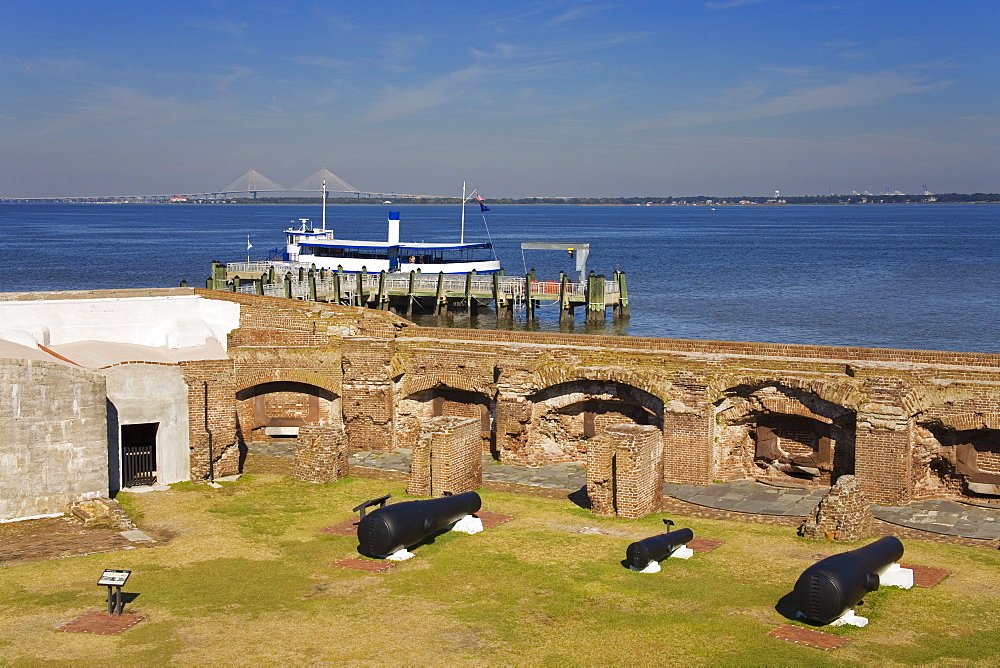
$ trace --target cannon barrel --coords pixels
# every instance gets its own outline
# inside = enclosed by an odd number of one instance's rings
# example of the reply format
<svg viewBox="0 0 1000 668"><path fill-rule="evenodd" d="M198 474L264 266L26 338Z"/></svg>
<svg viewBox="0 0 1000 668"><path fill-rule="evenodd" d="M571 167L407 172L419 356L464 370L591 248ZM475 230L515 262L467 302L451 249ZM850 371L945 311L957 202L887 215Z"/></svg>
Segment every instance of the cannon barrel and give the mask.
<svg viewBox="0 0 1000 668"><path fill-rule="evenodd" d="M630 566L639 569L645 568L651 561L660 560L693 539L693 533L691 529L685 528L653 536L630 544L626 551L626 560Z"/></svg>
<svg viewBox="0 0 1000 668"><path fill-rule="evenodd" d="M860 548L828 557L812 565L801 574L794 587L793 596L799 610L807 620L825 625L835 620L860 601L866 594L879 588L879 575L903 556L903 544L896 537L888 536Z"/></svg>
<svg viewBox="0 0 1000 668"><path fill-rule="evenodd" d="M444 527L481 508L481 499L475 491L428 500L410 501L384 506L369 513L358 523L359 553L370 557L379 558L419 543Z"/></svg>

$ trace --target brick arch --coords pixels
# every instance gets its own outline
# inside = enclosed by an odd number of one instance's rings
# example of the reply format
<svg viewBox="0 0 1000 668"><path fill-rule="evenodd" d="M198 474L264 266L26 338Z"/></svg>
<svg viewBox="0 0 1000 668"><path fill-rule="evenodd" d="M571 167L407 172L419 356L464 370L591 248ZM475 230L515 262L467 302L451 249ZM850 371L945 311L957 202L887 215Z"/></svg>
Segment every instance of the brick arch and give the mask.
<svg viewBox="0 0 1000 668"><path fill-rule="evenodd" d="M647 398L652 399L651 406L643 406L655 414L662 420L664 405L663 399L643 389L622 382L610 380L596 380L587 378L569 380L542 388L529 395L527 399L540 404L539 397L545 393L550 392L554 395L549 399L542 400L551 408L558 409L567 407L580 402L569 395L576 393L562 393L557 390L562 386L569 386L573 383L607 383L622 386L632 391L636 391L639 398ZM617 401L624 401L623 397L616 396Z"/></svg>
<svg viewBox="0 0 1000 668"><path fill-rule="evenodd" d="M861 387L856 383L851 382L833 381L826 379L805 379L792 376L773 377L744 375L746 376L726 376L716 379L709 384L707 393L711 401L716 402L723 400L734 388L742 386L754 388L754 391L768 387L796 389L815 396L823 401L840 406L848 410L859 411L868 401L868 397Z"/></svg>
<svg viewBox="0 0 1000 668"><path fill-rule="evenodd" d="M515 447L506 447L502 460L531 465L552 462L575 462L585 464L590 443L613 425L628 424L653 425L658 432L663 429L664 403L662 398L644 389L612 378L570 373L554 375L562 381L540 388L525 396L522 428Z"/></svg>
<svg viewBox="0 0 1000 668"><path fill-rule="evenodd" d="M406 398L417 393L431 389L442 388L465 391L482 395L491 401L495 400L496 390L495 384L489 383L483 383L462 374L424 374L416 375L406 374L400 386L400 394Z"/></svg>
<svg viewBox="0 0 1000 668"><path fill-rule="evenodd" d="M314 386L327 391L339 397L341 393L340 383L329 377L315 372L303 369L272 368L268 369L259 369L249 373L235 373L234 389L237 394L259 385L280 382L294 382Z"/></svg>
<svg viewBox="0 0 1000 668"><path fill-rule="evenodd" d="M904 396L901 403L904 409L904 415L914 417L920 422L932 423L936 422L959 430L981 428L1000 428L1000 412L977 410L971 407L978 403L974 389L949 386L915 388Z"/></svg>
<svg viewBox="0 0 1000 668"><path fill-rule="evenodd" d="M854 384L791 377L771 378L755 376L728 376L724 387L717 381L712 389L717 409L716 443L717 457L715 476L722 479L746 478L782 480L789 476L822 485L834 483L839 476L854 473L855 462L857 406L864 395ZM776 392L761 392L773 388Z"/></svg>
<svg viewBox="0 0 1000 668"><path fill-rule="evenodd" d="M655 374L645 373L638 373L619 367L555 367L541 370L537 372L538 386L531 393L536 394L551 387L571 382L614 382L640 390L664 403L667 403L671 382L665 377L657 378Z"/></svg>
<svg viewBox="0 0 1000 668"><path fill-rule="evenodd" d="M959 415L946 415L935 418L935 421L940 422L944 427L960 431L982 429L1000 429L1000 413L993 412L989 413L967 413Z"/></svg>
<svg viewBox="0 0 1000 668"><path fill-rule="evenodd" d="M804 417L830 424L834 421L833 417L814 411L797 398L783 393L779 396L756 396L756 391L750 395L768 412ZM749 400L740 397L742 401L723 411L727 421L734 422L751 416L757 411Z"/></svg>
<svg viewBox="0 0 1000 668"><path fill-rule="evenodd" d="M441 376L421 376L413 382L403 383L399 396L396 425L397 447L417 447L421 426L430 420L441 416L479 419L483 451L494 451L496 446L494 416L496 401L496 393L484 392L478 388L476 383L460 382L449 384Z"/></svg>

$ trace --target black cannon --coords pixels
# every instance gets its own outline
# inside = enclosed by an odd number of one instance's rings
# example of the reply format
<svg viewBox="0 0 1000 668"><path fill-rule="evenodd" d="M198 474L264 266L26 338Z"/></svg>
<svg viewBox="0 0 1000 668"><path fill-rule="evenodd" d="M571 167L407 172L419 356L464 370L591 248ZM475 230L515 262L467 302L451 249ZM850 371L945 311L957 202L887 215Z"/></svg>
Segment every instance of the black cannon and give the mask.
<svg viewBox="0 0 1000 668"><path fill-rule="evenodd" d="M382 558L399 550L413 546L450 524L469 514L473 514L481 508L481 498L475 491L435 499L411 501L384 506L365 515L358 523L359 553L374 558Z"/></svg>
<svg viewBox="0 0 1000 668"><path fill-rule="evenodd" d="M652 561L658 561L693 539L693 533L691 529L685 528L653 536L630 544L626 551L626 560L629 566L640 570L644 568ZM668 527L674 523L670 520L663 520Z"/></svg>
<svg viewBox="0 0 1000 668"><path fill-rule="evenodd" d="M799 610L808 621L825 625L835 620L856 604L869 592L877 590L880 585L879 575L900 558L904 551L902 543L895 537L887 536L860 548L828 557L812 565L803 572L795 584L793 596Z"/></svg>

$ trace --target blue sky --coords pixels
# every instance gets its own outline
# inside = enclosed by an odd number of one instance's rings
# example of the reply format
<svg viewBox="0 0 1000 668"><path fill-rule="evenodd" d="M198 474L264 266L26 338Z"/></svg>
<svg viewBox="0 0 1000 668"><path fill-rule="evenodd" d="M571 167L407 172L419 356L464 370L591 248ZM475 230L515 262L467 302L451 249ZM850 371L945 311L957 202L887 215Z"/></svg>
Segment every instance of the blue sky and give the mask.
<svg viewBox="0 0 1000 668"><path fill-rule="evenodd" d="M171 2L0 2L0 195L177 193L220 190L251 167L289 187L324 166L361 190L453 195L465 180L491 196L737 195L846 193L860 191L1000 192L1000 3L995 0L720 0L477 2L281 2L182 0Z"/></svg>

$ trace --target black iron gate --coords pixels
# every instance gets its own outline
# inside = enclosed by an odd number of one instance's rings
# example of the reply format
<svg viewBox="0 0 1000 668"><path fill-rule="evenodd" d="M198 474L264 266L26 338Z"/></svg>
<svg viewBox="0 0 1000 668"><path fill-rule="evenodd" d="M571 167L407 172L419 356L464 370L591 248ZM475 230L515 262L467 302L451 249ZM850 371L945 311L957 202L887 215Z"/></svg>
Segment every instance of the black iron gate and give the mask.
<svg viewBox="0 0 1000 668"><path fill-rule="evenodd" d="M138 486L152 485L156 483L156 436L158 423L121 425L122 483L123 488Z"/></svg>

